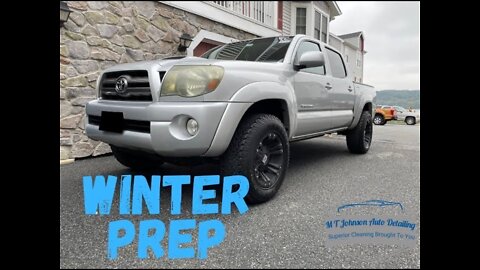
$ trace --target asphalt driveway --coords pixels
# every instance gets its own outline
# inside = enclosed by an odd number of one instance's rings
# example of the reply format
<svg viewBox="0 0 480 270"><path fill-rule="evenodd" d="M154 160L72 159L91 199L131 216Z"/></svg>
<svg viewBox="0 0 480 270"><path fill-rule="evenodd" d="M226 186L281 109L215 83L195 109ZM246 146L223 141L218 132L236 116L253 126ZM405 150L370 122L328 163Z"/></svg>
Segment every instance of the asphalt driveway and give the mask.
<svg viewBox="0 0 480 270"><path fill-rule="evenodd" d="M420 126L390 125L374 126L374 140L370 152L365 155L353 155L348 152L344 137L327 136L291 144L291 163L285 180L277 196L272 200L261 205L249 206L249 211L244 214L193 216L191 212L191 184L183 191L183 214L171 217L169 210L170 191L161 191L161 216L128 216L138 226L139 220L157 218L165 222L172 218L196 218L197 220L219 218L226 225L226 239L218 246L210 250L207 259L170 260L166 257L159 259L137 259L137 242L119 250L119 258L112 261L106 258L108 222L125 218L118 215L118 210L107 216L88 216L84 214L82 175L114 175L131 174L129 170L120 164L111 156L82 160L60 167L60 267L65 268L120 268L274 268L420 268L420 239L414 249L377 245L356 245L332 248L325 247L325 237L322 232L325 219L340 205L354 201L382 199L400 202L419 222L420 208ZM166 165L159 168L158 175L179 174L203 175L208 174L218 174L218 169L210 165L188 168ZM113 209L118 209L118 193L116 193ZM194 233L194 244L197 237Z"/></svg>

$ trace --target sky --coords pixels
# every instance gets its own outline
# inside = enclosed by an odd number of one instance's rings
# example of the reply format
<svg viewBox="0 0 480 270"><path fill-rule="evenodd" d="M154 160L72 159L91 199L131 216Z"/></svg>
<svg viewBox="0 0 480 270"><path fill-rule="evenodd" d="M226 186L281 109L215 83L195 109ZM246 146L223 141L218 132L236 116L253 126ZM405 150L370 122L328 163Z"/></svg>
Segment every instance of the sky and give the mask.
<svg viewBox="0 0 480 270"><path fill-rule="evenodd" d="M352 2L336 1L343 13L330 22L330 30L333 34L340 35L359 31L363 31L365 39L365 49L367 53L364 59L364 83L373 85L378 90L392 89L397 90L415 90L420 89L420 62L419 58L420 50L420 2Z"/></svg>

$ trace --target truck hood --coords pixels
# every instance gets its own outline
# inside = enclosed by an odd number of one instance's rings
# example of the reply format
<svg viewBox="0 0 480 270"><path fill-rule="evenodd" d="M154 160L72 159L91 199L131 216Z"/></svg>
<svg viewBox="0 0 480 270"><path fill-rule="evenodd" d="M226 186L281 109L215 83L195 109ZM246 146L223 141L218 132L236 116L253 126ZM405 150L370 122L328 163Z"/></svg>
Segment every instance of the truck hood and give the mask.
<svg viewBox="0 0 480 270"><path fill-rule="evenodd" d="M219 61L218 60L214 60L197 57L184 57L178 56L180 57L172 57L163 59L147 61L142 61L130 63L120 64L110 67L104 70L104 72L116 71L125 70L135 70L140 69L138 70L159 69L166 70L174 65L179 64L190 64L194 65L203 64L212 64Z"/></svg>
<svg viewBox="0 0 480 270"><path fill-rule="evenodd" d="M151 70L166 71L175 65L218 65L230 70L240 70L244 69L253 72L262 72L269 71L272 73L276 73L278 68L282 69L283 63L275 62L257 62L253 61L229 60L207 59L199 57L184 57L180 58L172 57L166 59L147 61L142 61L115 65L104 70L103 72L121 71L128 70Z"/></svg>

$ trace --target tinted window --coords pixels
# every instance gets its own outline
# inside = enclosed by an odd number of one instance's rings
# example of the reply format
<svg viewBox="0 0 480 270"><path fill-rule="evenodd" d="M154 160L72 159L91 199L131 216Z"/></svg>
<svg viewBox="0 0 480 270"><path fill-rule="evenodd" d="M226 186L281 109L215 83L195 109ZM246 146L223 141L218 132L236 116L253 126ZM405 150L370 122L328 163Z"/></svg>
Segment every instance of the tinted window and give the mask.
<svg viewBox="0 0 480 270"><path fill-rule="evenodd" d="M327 53L330 64L331 71L333 77L341 78L345 78L346 76L346 72L344 64L340 54L328 48L327 49Z"/></svg>
<svg viewBox="0 0 480 270"><path fill-rule="evenodd" d="M303 53L311 51L321 51L319 45L315 43L306 41L300 44L297 50L296 57L296 61ZM323 75L325 75L325 68L326 67L323 66L319 67L314 67L301 69L300 71L318 74Z"/></svg>
<svg viewBox="0 0 480 270"><path fill-rule="evenodd" d="M275 62L283 59L291 41L291 37L275 37L271 38L266 38L243 41L228 44L212 49L201 56L208 59L231 60L256 61L269 62Z"/></svg>

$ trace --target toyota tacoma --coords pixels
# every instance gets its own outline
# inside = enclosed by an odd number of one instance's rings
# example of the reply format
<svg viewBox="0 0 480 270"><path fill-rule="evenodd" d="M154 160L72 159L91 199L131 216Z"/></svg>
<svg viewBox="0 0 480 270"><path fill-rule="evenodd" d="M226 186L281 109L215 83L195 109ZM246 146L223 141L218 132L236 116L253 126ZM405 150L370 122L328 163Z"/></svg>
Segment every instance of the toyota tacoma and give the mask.
<svg viewBox="0 0 480 270"><path fill-rule="evenodd" d="M222 175L244 175L249 179L250 187L246 199L251 203L267 201L275 195L284 180L289 161L289 143L333 133L345 135L348 149L351 153L364 154L369 150L372 140L372 115L376 93L373 87L352 81L352 77L341 54L331 46L303 35L251 39L227 44L211 49L201 57L173 57L159 60L122 64L110 67L101 73L97 82L98 98L86 104L86 133L89 137L109 144L116 159L124 165L136 170L165 163L184 164L206 160L220 163Z"/></svg>

